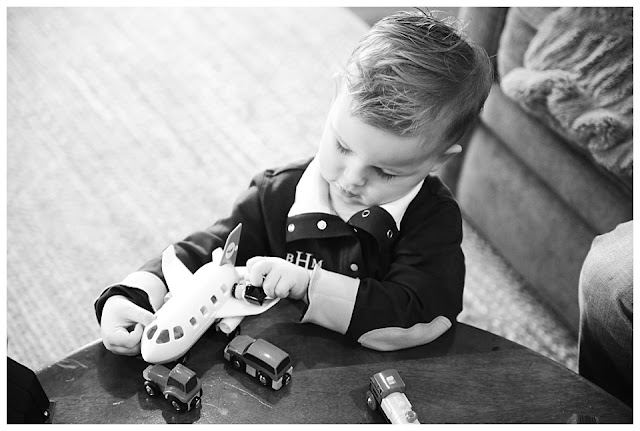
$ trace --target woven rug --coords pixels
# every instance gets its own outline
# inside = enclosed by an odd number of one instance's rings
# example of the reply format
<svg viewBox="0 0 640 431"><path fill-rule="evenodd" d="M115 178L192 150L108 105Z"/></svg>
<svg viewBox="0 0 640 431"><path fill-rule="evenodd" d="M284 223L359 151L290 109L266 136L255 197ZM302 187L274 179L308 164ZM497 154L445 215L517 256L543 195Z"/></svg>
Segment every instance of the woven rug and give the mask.
<svg viewBox="0 0 640 431"><path fill-rule="evenodd" d="M176 8L168 9L114 8L8 8L8 71L7 310L7 355L36 370L100 337L92 302L105 286L117 281L175 241L227 214L234 200L257 171L314 154L332 94L332 73L342 64L367 27L351 11L341 8ZM528 291L525 285L469 224L465 224L464 250L467 258L465 309L460 320L505 336L575 369L576 341Z"/></svg>

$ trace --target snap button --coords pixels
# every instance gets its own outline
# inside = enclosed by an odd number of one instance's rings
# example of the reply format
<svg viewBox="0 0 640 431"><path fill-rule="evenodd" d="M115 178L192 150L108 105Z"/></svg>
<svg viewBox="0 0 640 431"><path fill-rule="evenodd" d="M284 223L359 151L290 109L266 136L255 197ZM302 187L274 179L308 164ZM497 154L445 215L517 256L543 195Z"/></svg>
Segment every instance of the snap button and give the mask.
<svg viewBox="0 0 640 431"><path fill-rule="evenodd" d="M370 210L367 209L362 212L362 217L365 218L369 216L370 214Z"/></svg>
<svg viewBox="0 0 640 431"><path fill-rule="evenodd" d="M392 238L393 236L393 232L390 230L388 230L387 234L388 238Z"/></svg>
<svg viewBox="0 0 640 431"><path fill-rule="evenodd" d="M295 229L295 225L293 224L289 224L287 228L288 232L293 232Z"/></svg>
<svg viewBox="0 0 640 431"><path fill-rule="evenodd" d="M350 269L354 272L358 271L359 268L357 264L353 263L350 265Z"/></svg>
<svg viewBox="0 0 640 431"><path fill-rule="evenodd" d="M327 226L327 225L326 221L322 220L321 220L317 222L317 226L319 230L325 230Z"/></svg>

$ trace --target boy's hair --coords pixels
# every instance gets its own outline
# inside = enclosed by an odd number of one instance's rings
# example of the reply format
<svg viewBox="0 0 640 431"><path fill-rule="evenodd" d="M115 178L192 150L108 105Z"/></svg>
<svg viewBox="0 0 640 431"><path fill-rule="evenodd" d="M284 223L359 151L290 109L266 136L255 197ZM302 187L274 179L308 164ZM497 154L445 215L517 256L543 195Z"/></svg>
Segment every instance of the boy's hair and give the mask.
<svg viewBox="0 0 640 431"><path fill-rule="evenodd" d="M492 65L484 49L465 39L459 27L437 18L432 14L420 11L402 11L387 17L376 23L354 49L343 72L348 92L353 99L350 113L369 124L395 134L413 136L438 132L440 140L437 150L442 151L458 142L474 125L488 95L493 77ZM436 120L443 120L447 125L445 130L429 130L429 125Z"/></svg>

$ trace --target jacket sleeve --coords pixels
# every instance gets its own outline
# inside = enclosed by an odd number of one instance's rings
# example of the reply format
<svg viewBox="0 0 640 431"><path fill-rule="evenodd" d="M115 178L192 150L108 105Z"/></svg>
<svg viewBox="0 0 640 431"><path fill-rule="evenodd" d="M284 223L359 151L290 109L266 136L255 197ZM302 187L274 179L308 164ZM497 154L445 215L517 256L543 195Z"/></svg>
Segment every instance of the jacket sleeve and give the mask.
<svg viewBox="0 0 640 431"><path fill-rule="evenodd" d="M446 200L427 212L418 212L404 217L400 238L394 248L390 269L382 279L364 278L358 279L316 268L308 292L309 307L302 319L351 336L364 346L378 350L395 350L424 344L432 341L449 329L462 309L462 297L465 273L464 255L461 248L462 234L462 218L457 204L452 200Z"/></svg>
<svg viewBox="0 0 640 431"><path fill-rule="evenodd" d="M240 244L236 263L243 266L249 257L262 254L266 256L268 249L268 242L262 214L262 206L260 200L260 186L265 176L264 173L253 178L248 189L239 196L234 205L230 216L219 220L209 227L203 230L194 232L181 241L174 244L176 254L186 267L193 272L212 260L211 254L217 247L223 247L229 233L239 223L243 223ZM117 284L118 288L114 291L113 286L105 289L97 299L94 306L98 320L100 322L102 309L107 298L116 294L122 294L130 299L137 298L135 303L146 308L156 311L164 304L164 296L168 291L161 267L161 255L147 262L138 270L126 276L124 280ZM146 294L147 306L144 300ZM127 288L130 294L126 294Z"/></svg>

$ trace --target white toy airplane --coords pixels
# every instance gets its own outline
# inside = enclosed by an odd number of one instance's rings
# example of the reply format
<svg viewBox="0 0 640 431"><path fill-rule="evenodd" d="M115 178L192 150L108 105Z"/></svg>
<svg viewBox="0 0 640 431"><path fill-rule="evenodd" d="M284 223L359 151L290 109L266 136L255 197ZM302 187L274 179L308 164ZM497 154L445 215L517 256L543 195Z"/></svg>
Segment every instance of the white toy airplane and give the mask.
<svg viewBox="0 0 640 431"><path fill-rule="evenodd" d="M212 262L206 264L193 273L178 259L173 246L168 247L162 254L162 270L169 289L168 299L155 314L155 320L145 328L141 342L141 353L144 360L149 363L166 363L176 360L184 355L216 320L218 329L227 334L234 330L245 316L261 314L277 303L280 298L268 298L260 305L233 297L233 286L242 280L238 270L244 271L243 267L235 267L235 263L242 226L240 223L229 235L223 250L219 248L212 253Z"/></svg>

